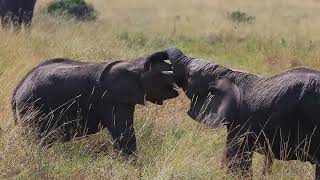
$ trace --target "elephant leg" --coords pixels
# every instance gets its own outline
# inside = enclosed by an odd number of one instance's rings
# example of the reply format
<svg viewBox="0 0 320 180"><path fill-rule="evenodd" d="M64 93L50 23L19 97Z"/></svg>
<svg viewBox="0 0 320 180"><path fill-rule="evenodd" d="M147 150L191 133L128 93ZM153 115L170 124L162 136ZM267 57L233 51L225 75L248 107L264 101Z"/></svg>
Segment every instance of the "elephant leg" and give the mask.
<svg viewBox="0 0 320 180"><path fill-rule="evenodd" d="M14 10L10 11L4 14L2 21L2 26L7 29L11 28L11 26L13 26L13 30L15 31L19 31L22 23L21 19L21 15L19 14L21 14L19 10Z"/></svg>
<svg viewBox="0 0 320 180"><path fill-rule="evenodd" d="M71 128L75 127L73 125L75 124L67 124L63 126L62 129L62 134L60 138L61 143L62 142L66 142L72 140L73 136L72 131L73 129Z"/></svg>
<svg viewBox="0 0 320 180"><path fill-rule="evenodd" d="M67 124L66 117L61 117L55 113L51 114L47 112L42 113L42 117L40 113L37 123L38 131L38 139L40 140L40 144L45 147L47 146L49 147L56 142L66 142L70 140L71 140L72 136L70 133L71 128L71 124Z"/></svg>
<svg viewBox="0 0 320 180"><path fill-rule="evenodd" d="M5 28L6 24L5 26L6 22L5 24L5 19L2 15L0 18L2 28Z"/></svg>
<svg viewBox="0 0 320 180"><path fill-rule="evenodd" d="M33 16L34 9L36 1L34 0L30 0L32 1L23 1L23 4L24 10L22 22L27 30L28 29L29 29L31 25Z"/></svg>
<svg viewBox="0 0 320 180"><path fill-rule="evenodd" d="M115 141L114 147L117 149L120 149L123 153L127 155L131 155L136 149L136 139L133 127L131 126L124 126L126 127L119 125L121 126L115 126L116 130L113 131L112 135Z"/></svg>
<svg viewBox="0 0 320 180"><path fill-rule="evenodd" d="M28 11L26 17L25 15L24 23L26 28L30 28L32 22L33 16L33 10L29 10L31 11Z"/></svg>
<svg viewBox="0 0 320 180"><path fill-rule="evenodd" d="M110 113L108 113L107 117L103 117L109 119L105 120L108 122L106 126L110 132L114 140L114 148L117 149L121 150L122 154L129 155L133 154L136 149L136 139L134 130L133 123L134 105L120 104L114 104L111 109L112 109Z"/></svg>
<svg viewBox="0 0 320 180"><path fill-rule="evenodd" d="M10 15L6 15L1 18L1 23L2 27L8 29L10 27L11 17Z"/></svg>
<svg viewBox="0 0 320 180"><path fill-rule="evenodd" d="M23 24L27 30L28 28L29 30L30 26L31 26L33 13L32 12L28 12L28 11L26 12L22 12L24 13L20 14L18 21L18 22L20 25L21 26Z"/></svg>
<svg viewBox="0 0 320 180"><path fill-rule="evenodd" d="M262 172L262 176L263 174L264 176L268 174L271 174L272 170L272 166L273 162L272 155L271 157L270 153L266 153L264 159L264 164Z"/></svg>
<svg viewBox="0 0 320 180"><path fill-rule="evenodd" d="M251 167L252 165L253 149L247 137L247 136L242 137L238 135L235 131L231 131L233 132L228 132L226 147L225 154L225 160L227 168L227 173L230 174L237 175L245 178L246 179L252 179L252 171Z"/></svg>
<svg viewBox="0 0 320 180"><path fill-rule="evenodd" d="M21 27L23 23L23 18L21 12L18 12L15 16L13 22L15 32L16 31L20 31Z"/></svg>
<svg viewBox="0 0 320 180"><path fill-rule="evenodd" d="M316 162L315 165L316 166L315 171L315 178L313 179L317 180L320 180L320 166L319 162Z"/></svg>

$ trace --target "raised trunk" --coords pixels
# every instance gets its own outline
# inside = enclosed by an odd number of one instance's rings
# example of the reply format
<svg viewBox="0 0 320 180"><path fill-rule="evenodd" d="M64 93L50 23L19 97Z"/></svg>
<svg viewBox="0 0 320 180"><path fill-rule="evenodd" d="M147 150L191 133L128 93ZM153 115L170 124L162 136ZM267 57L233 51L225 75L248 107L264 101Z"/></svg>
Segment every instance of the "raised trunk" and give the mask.
<svg viewBox="0 0 320 180"><path fill-rule="evenodd" d="M173 69L177 85L185 89L188 85L187 83L188 77L200 72L202 77L210 79L211 81L216 79L219 77L226 77L236 84L236 85L244 88L249 85L255 82L260 78L250 73L235 71L222 66L212 61L205 60L201 59L197 59L190 57L186 56L182 51L176 48L167 48L168 57L171 61L173 65Z"/></svg>
<svg viewBox="0 0 320 180"><path fill-rule="evenodd" d="M169 48L171 49L167 49L168 57L169 58L173 65L173 70L176 84L180 87L184 87L186 85L187 81L187 77L189 69L188 66L192 60L194 58L187 57L189 56L184 55L182 51L176 48Z"/></svg>

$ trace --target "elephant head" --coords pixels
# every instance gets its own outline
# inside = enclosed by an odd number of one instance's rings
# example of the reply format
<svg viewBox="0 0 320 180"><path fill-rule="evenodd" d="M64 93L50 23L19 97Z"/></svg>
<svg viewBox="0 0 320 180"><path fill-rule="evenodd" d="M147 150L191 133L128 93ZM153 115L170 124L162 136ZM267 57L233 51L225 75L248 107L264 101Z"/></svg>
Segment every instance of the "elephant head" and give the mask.
<svg viewBox="0 0 320 180"><path fill-rule="evenodd" d="M178 96L178 88L174 81L174 77L172 69L172 64L166 62L164 61L169 59L165 51L160 51L153 54L146 58L144 62L144 69L141 78L141 80L145 94L145 99L150 102L158 104L162 104L164 100L172 98Z"/></svg>
<svg viewBox="0 0 320 180"><path fill-rule="evenodd" d="M163 101L178 96L178 87L175 85L173 72L172 69L172 64L165 62L168 58L166 51L160 51L150 55L145 58L141 58L137 60L129 62L119 61L121 62L116 62L112 65L108 65L106 69L102 73L100 80L103 85L106 92L107 92L104 97L108 99L118 103L135 104L139 104L144 105L146 100L156 104L163 104Z"/></svg>
<svg viewBox="0 0 320 180"><path fill-rule="evenodd" d="M209 125L214 128L215 128L234 119L238 110L240 102L240 92L238 87L231 81L225 78L219 78L221 77L229 72L229 70L221 67L214 63L188 57L183 54L182 51L176 48L167 49L168 56L172 63L175 80L179 87L182 87L186 95L191 101L188 114L191 118Z"/></svg>

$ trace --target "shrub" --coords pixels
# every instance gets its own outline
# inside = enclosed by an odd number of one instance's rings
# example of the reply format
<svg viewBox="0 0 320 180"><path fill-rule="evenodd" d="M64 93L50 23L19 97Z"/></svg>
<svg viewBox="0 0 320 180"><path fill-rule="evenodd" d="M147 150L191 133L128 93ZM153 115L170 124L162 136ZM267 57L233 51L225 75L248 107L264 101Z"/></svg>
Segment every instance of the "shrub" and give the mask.
<svg viewBox="0 0 320 180"><path fill-rule="evenodd" d="M227 16L228 18L229 19L234 22L241 23L253 23L255 21L255 17L253 16L249 16L247 13L239 11L240 10L234 11L230 13L229 12Z"/></svg>
<svg viewBox="0 0 320 180"><path fill-rule="evenodd" d="M48 4L47 11L50 15L57 16L63 16L69 18L74 18L78 20L92 20L96 19L96 13L93 6L89 4L88 4L83 0L55 0Z"/></svg>

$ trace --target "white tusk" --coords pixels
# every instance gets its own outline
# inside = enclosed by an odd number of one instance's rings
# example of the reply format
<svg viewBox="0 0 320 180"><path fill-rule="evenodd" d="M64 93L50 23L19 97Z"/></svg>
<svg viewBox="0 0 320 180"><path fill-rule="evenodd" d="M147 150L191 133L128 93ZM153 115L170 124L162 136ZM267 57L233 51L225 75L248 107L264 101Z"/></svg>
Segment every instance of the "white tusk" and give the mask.
<svg viewBox="0 0 320 180"><path fill-rule="evenodd" d="M161 74L168 75L173 75L173 71L161 71Z"/></svg>

